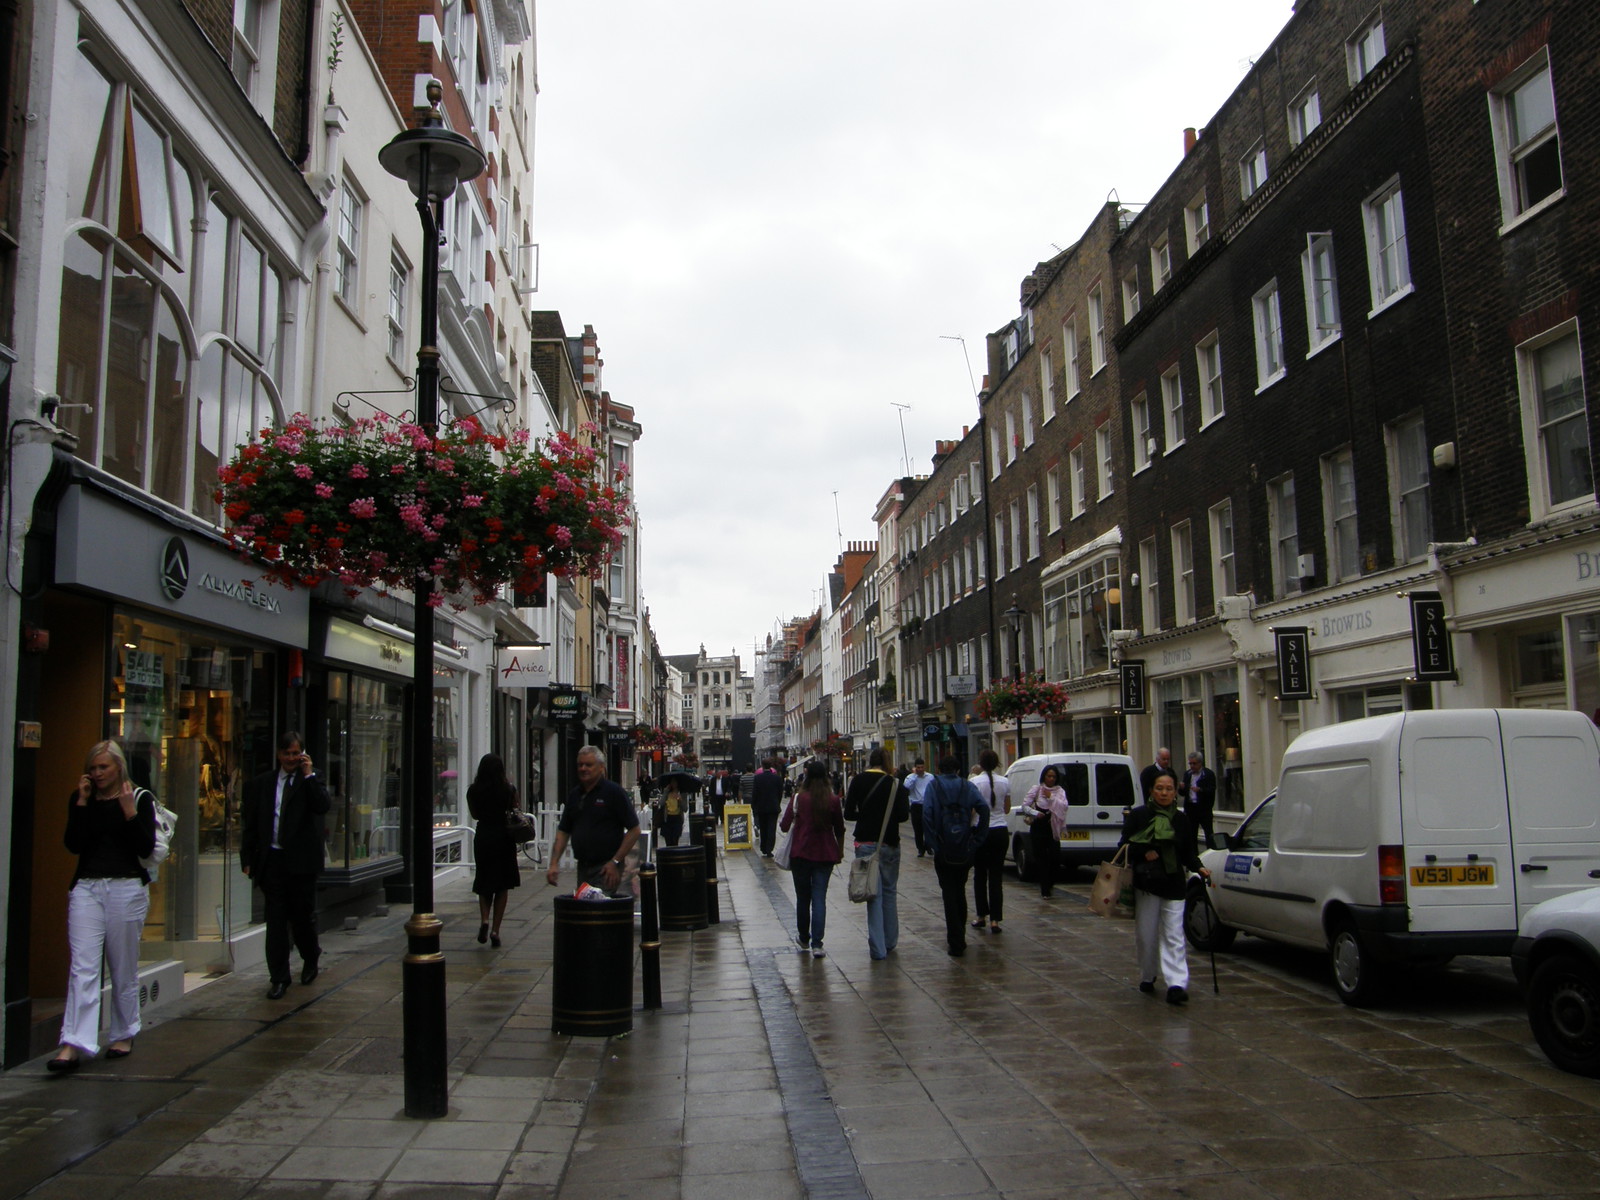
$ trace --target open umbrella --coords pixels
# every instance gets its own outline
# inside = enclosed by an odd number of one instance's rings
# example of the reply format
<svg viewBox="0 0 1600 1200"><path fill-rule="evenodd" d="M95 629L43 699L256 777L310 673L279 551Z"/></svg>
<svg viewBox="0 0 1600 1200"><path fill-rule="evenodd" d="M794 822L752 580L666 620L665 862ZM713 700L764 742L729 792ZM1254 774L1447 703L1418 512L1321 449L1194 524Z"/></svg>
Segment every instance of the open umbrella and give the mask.
<svg viewBox="0 0 1600 1200"><path fill-rule="evenodd" d="M670 784L676 786L680 793L696 793L703 787L703 781L697 776L685 771L678 770L666 772L659 776L655 781L658 786L664 787Z"/></svg>

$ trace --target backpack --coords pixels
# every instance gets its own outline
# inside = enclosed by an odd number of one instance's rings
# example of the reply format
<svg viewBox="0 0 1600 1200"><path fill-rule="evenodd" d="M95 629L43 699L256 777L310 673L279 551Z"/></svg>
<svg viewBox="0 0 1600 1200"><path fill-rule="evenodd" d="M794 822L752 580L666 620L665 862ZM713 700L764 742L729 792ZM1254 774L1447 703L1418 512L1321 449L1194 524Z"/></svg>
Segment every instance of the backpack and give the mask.
<svg viewBox="0 0 1600 1200"><path fill-rule="evenodd" d="M155 841L150 855L139 860L141 866L148 875L152 884L158 877L159 866L168 858L178 817L176 813L162 805L149 789L140 788L136 793L138 800L149 795L155 814Z"/></svg>
<svg viewBox="0 0 1600 1200"><path fill-rule="evenodd" d="M937 777L929 790L937 789L935 856L953 864L962 864L969 861L975 848L973 819L974 809L970 802L964 782L957 780L954 797L948 792L943 777Z"/></svg>

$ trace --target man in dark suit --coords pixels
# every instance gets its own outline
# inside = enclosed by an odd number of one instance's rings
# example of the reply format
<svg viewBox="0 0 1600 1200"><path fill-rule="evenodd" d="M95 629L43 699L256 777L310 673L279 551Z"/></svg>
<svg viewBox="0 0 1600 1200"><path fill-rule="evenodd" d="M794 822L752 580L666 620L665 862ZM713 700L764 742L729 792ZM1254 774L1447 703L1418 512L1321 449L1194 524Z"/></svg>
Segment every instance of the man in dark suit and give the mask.
<svg viewBox="0 0 1600 1200"><path fill-rule="evenodd" d="M328 791L315 772L299 733L282 733L277 742L278 767L245 783L241 813L241 868L263 892L266 918L265 955L271 981L268 999L282 999L290 983L290 939L302 958L301 984L310 984L317 976L320 951L316 921L316 882L324 861L324 817L331 805Z"/></svg>
<svg viewBox="0 0 1600 1200"><path fill-rule="evenodd" d="M1214 845L1213 813L1217 784L1216 774L1204 766L1202 756L1199 751L1191 751L1188 756L1188 769L1182 778L1181 795L1184 801L1184 809L1192 828L1203 832L1202 849L1211 849Z"/></svg>
<svg viewBox="0 0 1600 1200"><path fill-rule="evenodd" d="M750 802L757 826L760 852L766 858L772 858L775 844L777 823L783 803L783 778L776 770L771 759L766 759L750 780L751 795Z"/></svg>
<svg viewBox="0 0 1600 1200"><path fill-rule="evenodd" d="M1163 747L1157 750L1154 762L1143 769L1140 778L1143 800L1148 803L1153 782L1160 774L1165 773L1175 774L1172 769L1171 752L1169 748Z"/></svg>

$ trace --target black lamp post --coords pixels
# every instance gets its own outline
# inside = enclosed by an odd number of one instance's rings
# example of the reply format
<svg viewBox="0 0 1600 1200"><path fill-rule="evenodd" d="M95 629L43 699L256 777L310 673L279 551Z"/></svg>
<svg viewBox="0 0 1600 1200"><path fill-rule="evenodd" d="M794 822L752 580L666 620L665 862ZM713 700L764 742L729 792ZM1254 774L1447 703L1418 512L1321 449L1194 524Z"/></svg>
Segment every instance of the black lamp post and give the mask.
<svg viewBox="0 0 1600 1200"><path fill-rule="evenodd" d="M419 571L414 584L414 671L411 742L412 826L411 855L413 913L406 926L408 951L403 961L403 1045L406 1115L419 1118L437 1118L447 1114L445 963L440 947L441 923L433 912L433 689L434 661L433 576ZM431 434L437 426L440 367L437 343L437 292L443 204L460 183L476 178L487 167L485 156L465 137L444 128L439 106L443 88L434 79L426 86L430 109L417 128L400 133L378 152L379 163L388 173L409 183L423 227L421 266L420 341L417 358L417 423Z"/></svg>
<svg viewBox="0 0 1600 1200"><path fill-rule="evenodd" d="M1020 637L1023 624L1027 614L1017 603L1017 598L1014 593L1012 604L1004 613L1012 634L1012 641L1014 680L1020 684L1023 674L1020 653ZM1019 706L1017 713L1016 759L1023 757L1023 744L1022 737L1023 711Z"/></svg>

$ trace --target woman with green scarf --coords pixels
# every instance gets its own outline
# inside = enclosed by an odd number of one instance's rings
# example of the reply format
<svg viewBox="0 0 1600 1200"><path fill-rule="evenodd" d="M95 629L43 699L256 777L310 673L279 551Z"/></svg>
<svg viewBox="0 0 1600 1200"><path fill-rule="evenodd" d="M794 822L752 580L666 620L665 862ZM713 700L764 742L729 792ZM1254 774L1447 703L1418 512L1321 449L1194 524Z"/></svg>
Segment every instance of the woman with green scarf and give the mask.
<svg viewBox="0 0 1600 1200"><path fill-rule="evenodd" d="M1131 811L1125 820L1121 841L1129 845L1129 861L1134 870L1136 950L1140 974L1139 991L1154 994L1158 972L1167 984L1166 997L1169 1004L1180 1005L1188 1001L1188 972L1183 924L1187 875L1189 871L1210 878L1197 856L1195 832L1185 813L1176 805L1178 782L1171 772L1163 771L1154 778L1147 803Z"/></svg>

